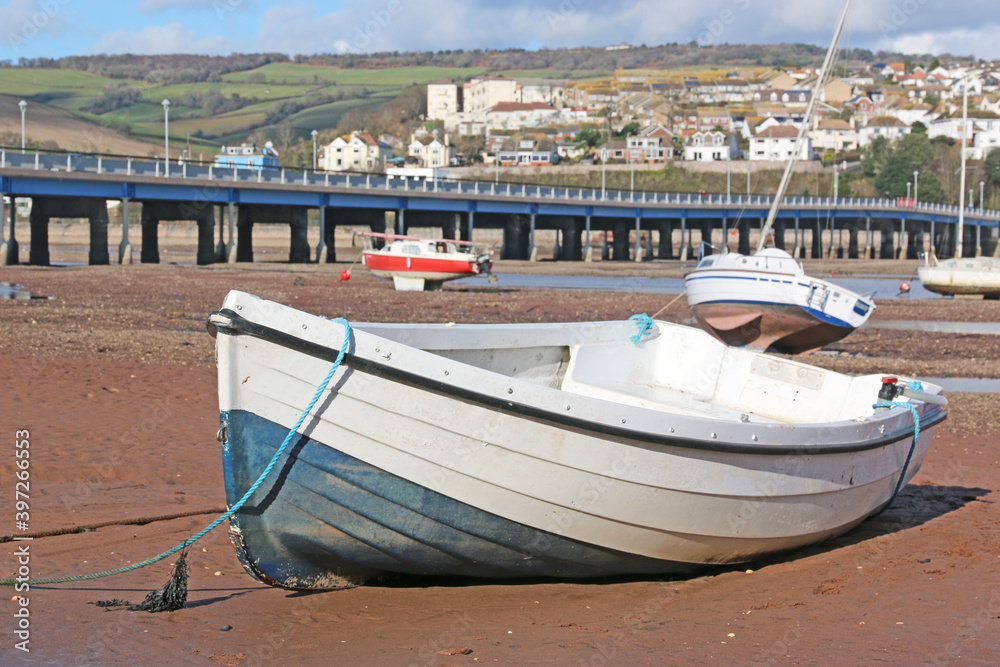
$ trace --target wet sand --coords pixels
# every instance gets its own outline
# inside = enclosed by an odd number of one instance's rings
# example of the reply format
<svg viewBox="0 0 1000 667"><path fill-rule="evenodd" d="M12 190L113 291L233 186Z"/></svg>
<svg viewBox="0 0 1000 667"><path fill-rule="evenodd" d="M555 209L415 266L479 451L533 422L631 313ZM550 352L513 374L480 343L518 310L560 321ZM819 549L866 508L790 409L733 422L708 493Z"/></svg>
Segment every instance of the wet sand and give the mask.
<svg viewBox="0 0 1000 667"><path fill-rule="evenodd" d="M116 597L138 602L168 578L171 559L119 577L32 589L30 655L15 650L13 592L7 593L1 664L143 664L222 665L301 664L439 665L506 664L637 665L770 662L799 665L880 661L892 664L992 664L1000 650L1000 420L996 395L952 394L949 414L920 472L889 511L834 541L764 562L709 570L688 579L625 578L592 582L398 579L340 592L302 593L263 587L242 571L223 526L194 545L188 608L164 615L104 610L86 603ZM448 289L443 293L400 293L355 265L349 283L338 278L347 263L326 266L268 263L249 266L13 267L0 270L0 278L54 299L0 302L0 358L5 453L1 472L14 515L14 430L31 430L31 534L83 527L83 531L37 538L30 545L33 578L104 571L159 554L208 524L225 505L217 431L218 419L213 344L203 324L229 289L241 289L325 316L342 316L354 321L520 322L623 318L638 312L655 313L674 299L665 295L506 290L502 282L494 289ZM1000 377L998 337L862 329L834 346L839 353L812 356L808 361L847 372L895 372L913 375ZM875 317L894 320L998 321L1000 304L964 299L881 303ZM625 275L679 270L658 262L639 266L596 262L590 269ZM0 567L6 577L16 569L13 542L0 545ZM691 316L682 297L660 317L685 323ZM573 265L511 263L506 270L566 270ZM873 273L856 262L832 262L833 271ZM876 267L892 275L907 275L916 263ZM186 245L169 246L188 262ZM0 533L13 534L13 515Z"/></svg>

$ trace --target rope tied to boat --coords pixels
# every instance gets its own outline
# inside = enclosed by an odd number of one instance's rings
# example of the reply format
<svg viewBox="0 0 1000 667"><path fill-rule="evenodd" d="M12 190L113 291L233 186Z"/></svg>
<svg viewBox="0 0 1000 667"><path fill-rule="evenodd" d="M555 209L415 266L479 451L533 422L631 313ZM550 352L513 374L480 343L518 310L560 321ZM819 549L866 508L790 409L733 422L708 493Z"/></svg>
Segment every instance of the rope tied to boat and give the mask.
<svg viewBox="0 0 1000 667"><path fill-rule="evenodd" d="M640 330L635 335L630 337L631 342L638 345L644 336L650 335L655 325L654 320L644 313L634 315L629 318L629 321L636 323Z"/></svg>
<svg viewBox="0 0 1000 667"><path fill-rule="evenodd" d="M229 518L243 506L267 478L309 414L325 391L329 383L340 366L349 347L352 331L350 324L343 317L330 320L344 326L344 340L337 357L329 371L316 390L312 398L263 471L242 497L214 521L199 532L165 552L137 563L97 573L44 579L32 579L28 581L29 585L45 585L90 580L112 576L143 568L166 558L187 548ZM16 579L0 579L0 586L12 587L19 583ZM179 569L185 569L185 550L175 567ZM180 608L185 600L180 600L180 606L174 606L171 610ZM155 596L162 591L155 591L147 597ZM168 586L178 577L176 572ZM142 604L132 606L132 608L143 608ZM186 588L183 597L186 599ZM167 609L154 609L158 611Z"/></svg>
<svg viewBox="0 0 1000 667"><path fill-rule="evenodd" d="M914 436L898 480L892 495L888 501L879 511L872 515L872 517L878 516L889 508L896 498L901 489L920 434L920 420L919 415L913 405L908 402L882 402L872 405L874 409L882 408L907 407L910 412L914 421Z"/></svg>

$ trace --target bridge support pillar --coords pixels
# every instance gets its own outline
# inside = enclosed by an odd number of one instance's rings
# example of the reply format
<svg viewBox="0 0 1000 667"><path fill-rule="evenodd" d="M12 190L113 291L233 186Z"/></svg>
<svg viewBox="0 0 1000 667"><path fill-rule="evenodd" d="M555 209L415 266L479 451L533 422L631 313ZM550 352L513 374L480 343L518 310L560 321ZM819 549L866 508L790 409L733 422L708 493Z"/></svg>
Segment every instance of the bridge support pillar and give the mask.
<svg viewBox="0 0 1000 667"><path fill-rule="evenodd" d="M237 241L236 262L253 262L254 255L253 246L253 226L254 222L249 207L241 206L238 212L237 231L238 236Z"/></svg>
<svg viewBox="0 0 1000 667"><path fill-rule="evenodd" d="M326 206L320 206L318 219L319 221L319 238L316 249L316 263L321 264L328 263L328 251L326 237Z"/></svg>
<svg viewBox="0 0 1000 667"><path fill-rule="evenodd" d="M308 237L308 209L304 208L299 208L292 212L292 218L290 221L291 232L289 258L290 263L310 263L310 249Z"/></svg>
<svg viewBox="0 0 1000 667"><path fill-rule="evenodd" d="M848 229L848 234L849 238L848 242L847 257L850 259L858 259L859 255L859 246L858 241L859 231L856 224L852 224Z"/></svg>
<svg viewBox="0 0 1000 667"><path fill-rule="evenodd" d="M923 236L921 233L914 230L907 235L904 259L918 259L919 255L918 248L918 238L920 241L922 247L922 240Z"/></svg>
<svg viewBox="0 0 1000 667"><path fill-rule="evenodd" d="M679 253L679 260L683 262L689 260L691 256L691 251L690 236L687 227L687 217L681 217L681 245Z"/></svg>
<svg viewBox="0 0 1000 667"><path fill-rule="evenodd" d="M525 219L518 215L508 215L502 227L503 233L503 240L499 259L520 260L527 260L529 256L529 242L527 226ZM499 214L481 214L481 216L493 216Z"/></svg>
<svg viewBox="0 0 1000 667"><path fill-rule="evenodd" d="M672 260L675 259L673 248L672 236L673 230L673 223L669 220L664 220L659 222L659 248L658 255L660 259Z"/></svg>
<svg viewBox="0 0 1000 667"><path fill-rule="evenodd" d="M713 254L714 250L712 246L712 234L715 226L711 220L702 220L700 226L700 246L699 253L702 253L706 256Z"/></svg>
<svg viewBox="0 0 1000 667"><path fill-rule="evenodd" d="M140 259L143 264L155 264L160 262L158 243L158 230L159 220L152 215L153 204L147 202L142 204L141 225L141 236L142 240L140 254Z"/></svg>
<svg viewBox="0 0 1000 667"><path fill-rule="evenodd" d="M213 264L217 259L214 234L215 220L214 205L198 202L143 202L141 219L142 233L142 246L140 255L142 263L159 263L158 230L160 221L196 221L198 229L197 264L202 265Z"/></svg>
<svg viewBox="0 0 1000 667"><path fill-rule="evenodd" d="M773 246L778 249L782 250L786 249L785 239L786 227L786 223L782 220L776 219L773 224ZM766 224L765 220L762 224Z"/></svg>
<svg viewBox="0 0 1000 667"><path fill-rule="evenodd" d="M821 220L817 219L814 224L812 238L811 258L815 259L819 259L823 257L823 233Z"/></svg>
<svg viewBox="0 0 1000 667"><path fill-rule="evenodd" d="M5 235L0 235L4 238L0 242L0 266L18 265L19 261L19 250L15 235L16 205L15 197L11 196L10 200L9 223L9 236ZM0 227L5 229L8 223L8 219L5 214L3 196L0 192Z"/></svg>
<svg viewBox="0 0 1000 667"><path fill-rule="evenodd" d="M536 214L532 213L530 216L529 229L528 256L528 260L531 262L537 262L537 247L535 242L536 224Z"/></svg>
<svg viewBox="0 0 1000 667"><path fill-rule="evenodd" d="M580 261L583 259L582 236L582 218L573 217L565 219L562 224L561 233L562 237L560 247L559 259L566 261Z"/></svg>
<svg viewBox="0 0 1000 667"><path fill-rule="evenodd" d="M748 255L750 254L750 226L749 219L745 217L739 220L737 228L738 230L738 247L737 251L739 254Z"/></svg>
<svg viewBox="0 0 1000 667"><path fill-rule="evenodd" d="M7 240L7 220L4 200L2 191L0 193L0 266L8 266L12 263L10 260L10 241ZM12 209L16 208L13 197L11 197L10 207ZM10 225L11 237L14 237L14 225ZM15 251L13 264L17 264L17 254Z"/></svg>
<svg viewBox="0 0 1000 667"><path fill-rule="evenodd" d="M89 265L106 265L110 263L108 249L108 223L107 202L102 199L80 199L64 197L34 197L32 201L32 210L29 218L31 230L31 247L29 255L29 264L46 266L50 264L48 225L51 218L88 218L90 233Z"/></svg>
<svg viewBox="0 0 1000 667"><path fill-rule="evenodd" d="M221 204L218 208L218 240L215 246L215 252L216 262L226 262L225 226L225 207Z"/></svg>
<svg viewBox="0 0 1000 667"><path fill-rule="evenodd" d="M635 234L633 254L633 259L635 262L639 262L643 261L642 232L641 225L641 218L637 216L635 219Z"/></svg>
<svg viewBox="0 0 1000 667"><path fill-rule="evenodd" d="M623 219L614 219L612 223L613 239L611 249L611 261L627 261L630 259L629 252L629 230L628 221Z"/></svg>
<svg viewBox="0 0 1000 667"><path fill-rule="evenodd" d="M446 215L441 227L442 231L442 238L454 240L456 239L457 228L461 225L461 214L457 214L453 215Z"/></svg>
<svg viewBox="0 0 1000 667"><path fill-rule="evenodd" d="M132 248L129 237L130 199L124 198L121 203L122 225L122 238L119 244L119 264L124 265L130 265L133 263Z"/></svg>
<svg viewBox="0 0 1000 667"><path fill-rule="evenodd" d="M880 233L880 238L879 259L891 259L895 258L895 251L894 234L891 221L887 221L881 228Z"/></svg>
<svg viewBox="0 0 1000 667"><path fill-rule="evenodd" d="M225 248L225 261L230 264L236 263L237 247L235 236L236 215L234 202L229 202L227 208L228 241Z"/></svg>

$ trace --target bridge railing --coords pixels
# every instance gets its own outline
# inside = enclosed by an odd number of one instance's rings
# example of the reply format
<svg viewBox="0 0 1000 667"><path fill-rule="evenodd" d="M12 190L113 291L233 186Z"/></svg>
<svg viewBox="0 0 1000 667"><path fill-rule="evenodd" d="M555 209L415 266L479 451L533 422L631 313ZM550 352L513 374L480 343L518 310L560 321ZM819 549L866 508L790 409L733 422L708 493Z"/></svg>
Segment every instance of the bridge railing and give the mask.
<svg viewBox="0 0 1000 667"><path fill-rule="evenodd" d="M537 185L446 179L418 180L373 174L338 173L279 168L250 169L201 163L39 151L24 152L0 148L0 168L31 169L52 172L83 172L124 176L164 177L244 184L260 183L314 187L353 187L401 192L430 192L463 196L496 196L574 202L650 205L673 205L748 208L769 208L774 197L763 195L730 195L714 193L675 193ZM918 212L958 215L958 206L910 201L902 207L896 199L786 196L784 205L823 209L835 207L859 209L903 209ZM968 213L986 218L1000 220L1000 212L969 208Z"/></svg>

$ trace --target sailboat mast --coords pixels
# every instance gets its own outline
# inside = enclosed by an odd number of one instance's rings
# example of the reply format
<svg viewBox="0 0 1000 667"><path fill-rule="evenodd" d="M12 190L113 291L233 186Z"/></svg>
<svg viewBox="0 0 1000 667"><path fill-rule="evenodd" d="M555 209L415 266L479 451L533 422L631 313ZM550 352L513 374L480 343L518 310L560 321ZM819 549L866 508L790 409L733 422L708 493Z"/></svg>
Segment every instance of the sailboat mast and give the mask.
<svg viewBox="0 0 1000 667"><path fill-rule="evenodd" d="M968 134L968 95L969 75L967 75L963 87L963 123L961 143L961 171L960 184L959 215L956 229L955 258L961 258L963 254L964 220L965 208L967 146Z"/></svg>
<svg viewBox="0 0 1000 667"><path fill-rule="evenodd" d="M765 224L761 231L761 235L756 252L763 250L769 232L773 225L780 205L788 186L795 163L801 153L813 114L823 87L824 80L829 76L829 72L837 46L840 40L852 0L846 0L831 43L826 54L821 73L811 96L795 145L792 156L788 161Z"/></svg>

